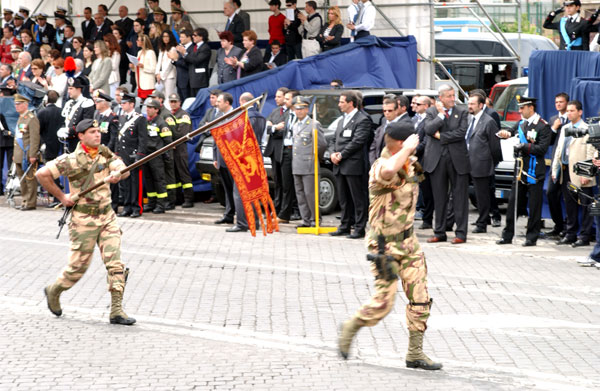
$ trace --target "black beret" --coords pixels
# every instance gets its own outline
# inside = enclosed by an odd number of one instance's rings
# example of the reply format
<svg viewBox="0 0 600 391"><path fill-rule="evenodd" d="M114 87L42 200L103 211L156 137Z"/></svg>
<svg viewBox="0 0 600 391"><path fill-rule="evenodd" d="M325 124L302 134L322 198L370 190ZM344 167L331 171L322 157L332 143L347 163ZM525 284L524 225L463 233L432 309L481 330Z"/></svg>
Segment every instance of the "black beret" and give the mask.
<svg viewBox="0 0 600 391"><path fill-rule="evenodd" d="M97 121L92 119L83 119L83 120L79 122L76 128L76 133L83 133L89 129L92 128L97 127L99 126Z"/></svg>
<svg viewBox="0 0 600 391"><path fill-rule="evenodd" d="M403 141L407 139L411 135L415 133L414 125L410 122L406 121L399 121L397 122L393 122L387 125L386 130L386 134L395 140Z"/></svg>

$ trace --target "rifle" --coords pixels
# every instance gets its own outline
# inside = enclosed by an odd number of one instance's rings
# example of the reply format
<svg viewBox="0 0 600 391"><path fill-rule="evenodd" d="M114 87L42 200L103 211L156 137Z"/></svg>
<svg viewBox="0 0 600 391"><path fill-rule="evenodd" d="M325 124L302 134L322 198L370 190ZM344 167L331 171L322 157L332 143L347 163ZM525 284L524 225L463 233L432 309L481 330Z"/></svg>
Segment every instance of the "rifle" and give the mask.
<svg viewBox="0 0 600 391"><path fill-rule="evenodd" d="M243 111L252 106L263 98L263 94L245 103L237 108L197 129L192 131L178 139L154 152L135 162L121 170L118 174L120 176L141 166L151 160L173 149L180 144L187 142L192 138L207 131L211 128ZM80 198L102 186L109 181L112 175L110 175L84 190L76 194L71 196L71 200L76 203ZM70 212L70 208L66 208L65 212L59 222L59 234L60 236L60 231L66 222L66 218ZM62 205L59 205L55 208L58 208Z"/></svg>
<svg viewBox="0 0 600 391"><path fill-rule="evenodd" d="M395 258L391 256L385 255L385 245L386 243L384 235L380 234L378 237L378 251L377 255L370 254L366 255L368 260L375 263L376 268L378 272L377 280L381 279L390 282L398 279L398 275L394 271L392 264L395 260Z"/></svg>

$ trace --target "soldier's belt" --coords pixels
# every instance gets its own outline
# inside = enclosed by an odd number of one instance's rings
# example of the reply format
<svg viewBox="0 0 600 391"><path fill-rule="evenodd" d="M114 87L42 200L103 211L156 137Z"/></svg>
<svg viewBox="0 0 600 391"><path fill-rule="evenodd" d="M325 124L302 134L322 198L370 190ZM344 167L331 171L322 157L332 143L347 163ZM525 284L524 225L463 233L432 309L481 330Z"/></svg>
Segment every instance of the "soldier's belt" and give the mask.
<svg viewBox="0 0 600 391"><path fill-rule="evenodd" d="M404 231L397 234L389 235L385 236L385 241L386 243L395 242L400 242L412 236L414 231L413 227L410 227L410 228Z"/></svg>
<svg viewBox="0 0 600 391"><path fill-rule="evenodd" d="M97 216L103 214L105 214L109 212L111 208L111 207L110 203L103 207L96 205L85 204L83 205L76 204L73 209L78 212L90 215Z"/></svg>

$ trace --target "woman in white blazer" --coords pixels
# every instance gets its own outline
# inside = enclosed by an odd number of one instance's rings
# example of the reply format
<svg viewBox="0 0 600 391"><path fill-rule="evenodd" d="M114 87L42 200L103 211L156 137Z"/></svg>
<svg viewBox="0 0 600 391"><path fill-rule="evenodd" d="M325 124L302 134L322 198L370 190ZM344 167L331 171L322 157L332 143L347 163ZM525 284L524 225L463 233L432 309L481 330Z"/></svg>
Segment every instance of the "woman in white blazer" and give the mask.
<svg viewBox="0 0 600 391"><path fill-rule="evenodd" d="M119 69L121 58L121 54L120 52L121 48L115 36L111 33L104 35L103 39L107 46L110 54L112 68L111 73L109 79L110 92L110 96L114 99L115 97L116 89L120 84L120 74Z"/></svg>
<svg viewBox="0 0 600 391"><path fill-rule="evenodd" d="M156 73L157 89L159 84L162 84L164 88L164 95L167 97L171 94L176 92L176 67L172 62L168 55L169 51L176 51L175 47L177 44L176 40L173 34L170 30L167 30L162 33L158 46L159 52ZM170 110L170 105L168 99L166 99L164 103L166 107Z"/></svg>
<svg viewBox="0 0 600 391"><path fill-rule="evenodd" d="M91 71L89 75L90 87L91 90L101 89L106 93L110 92L109 80L112 69L112 64L108 49L104 41L99 40L94 42L94 54L97 56L92 65Z"/></svg>
<svg viewBox="0 0 600 391"><path fill-rule="evenodd" d="M148 36L144 34L139 34L136 43L140 49L137 56L138 62L137 67L130 63L130 68L135 72L137 84L137 94L140 99L144 100L152 93L155 88L156 77L155 75L156 71L157 59L150 40Z"/></svg>

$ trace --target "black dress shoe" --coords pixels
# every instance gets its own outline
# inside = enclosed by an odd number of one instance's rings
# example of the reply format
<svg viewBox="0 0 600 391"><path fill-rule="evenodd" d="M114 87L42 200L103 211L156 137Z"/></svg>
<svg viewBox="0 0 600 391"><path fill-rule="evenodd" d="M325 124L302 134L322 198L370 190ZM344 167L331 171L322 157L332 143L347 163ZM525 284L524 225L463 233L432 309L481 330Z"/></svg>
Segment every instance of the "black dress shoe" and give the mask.
<svg viewBox="0 0 600 391"><path fill-rule="evenodd" d="M492 219L491 223L492 227L500 227L501 225L501 219L499 218L492 218Z"/></svg>
<svg viewBox="0 0 600 391"><path fill-rule="evenodd" d="M503 238L499 239L501 240L496 241L496 244L500 245L511 244L512 244L512 240L507 239Z"/></svg>
<svg viewBox="0 0 600 391"><path fill-rule="evenodd" d="M214 222L214 224L233 224L233 219L229 219L224 217Z"/></svg>
<svg viewBox="0 0 600 391"><path fill-rule="evenodd" d="M141 217L141 213L139 212L135 212L131 214L130 217L132 218L136 218Z"/></svg>
<svg viewBox="0 0 600 391"><path fill-rule="evenodd" d="M557 245L561 245L572 244L576 242L576 239L571 239L565 236L565 237L561 239L556 242Z"/></svg>
<svg viewBox="0 0 600 391"><path fill-rule="evenodd" d="M487 232L486 228L476 227L476 228L472 230L472 233L476 234L481 233L485 233Z"/></svg>
<svg viewBox="0 0 600 391"><path fill-rule="evenodd" d="M153 215L154 214L163 214L165 213L165 209L161 207L157 207L152 210Z"/></svg>
<svg viewBox="0 0 600 391"><path fill-rule="evenodd" d="M544 233L548 236L551 237L556 237L560 236L561 231L555 228L552 230Z"/></svg>
<svg viewBox="0 0 600 391"><path fill-rule="evenodd" d="M175 204L173 203L169 203L165 206L165 210L174 210L175 208Z"/></svg>
<svg viewBox="0 0 600 391"><path fill-rule="evenodd" d="M194 207L194 203L192 202L185 202L181 205L183 209L184 208L192 208Z"/></svg>
<svg viewBox="0 0 600 391"><path fill-rule="evenodd" d="M358 239L366 237L364 232L356 232L356 231L352 233L348 235L347 234L347 238L354 239Z"/></svg>
<svg viewBox="0 0 600 391"><path fill-rule="evenodd" d="M290 221L294 221L301 220L302 218L300 214L294 213L290 216Z"/></svg>
<svg viewBox="0 0 600 391"><path fill-rule="evenodd" d="M422 223L420 227L418 228L421 229L432 229L432 224L430 223L424 223L426 222Z"/></svg>
<svg viewBox="0 0 600 391"><path fill-rule="evenodd" d="M122 217L128 217L132 215L132 212L128 211L124 211L120 212L117 216Z"/></svg>
<svg viewBox="0 0 600 391"><path fill-rule="evenodd" d="M303 223L296 225L296 228L311 227L311 224L309 223Z"/></svg>
<svg viewBox="0 0 600 391"><path fill-rule="evenodd" d="M586 241L579 239L578 240L570 245L575 248L577 247L588 246L589 246L590 242L588 241Z"/></svg>
<svg viewBox="0 0 600 391"><path fill-rule="evenodd" d="M236 225L232 227L225 230L225 232L246 232L249 230L240 227Z"/></svg>
<svg viewBox="0 0 600 391"><path fill-rule="evenodd" d="M536 246L536 241L531 240L527 239L522 245L524 247Z"/></svg>
<svg viewBox="0 0 600 391"><path fill-rule="evenodd" d="M344 236L350 234L350 231L348 230L340 230L339 228L335 231L328 234L331 236Z"/></svg>

